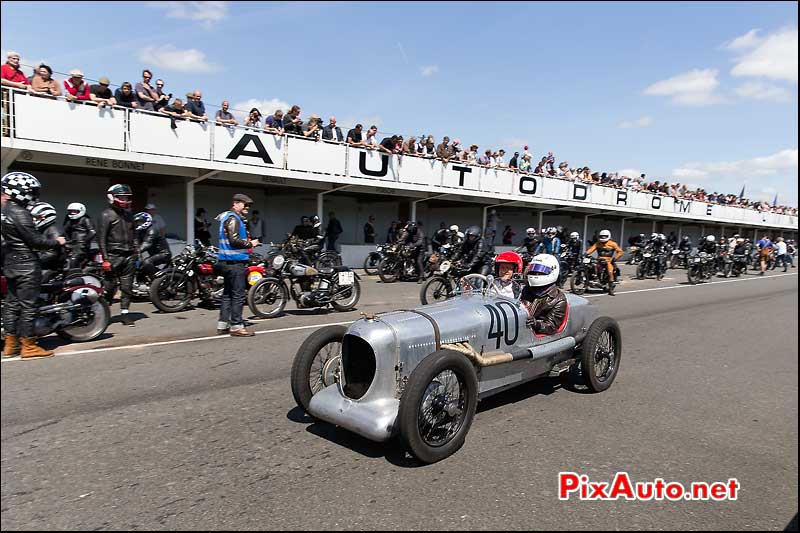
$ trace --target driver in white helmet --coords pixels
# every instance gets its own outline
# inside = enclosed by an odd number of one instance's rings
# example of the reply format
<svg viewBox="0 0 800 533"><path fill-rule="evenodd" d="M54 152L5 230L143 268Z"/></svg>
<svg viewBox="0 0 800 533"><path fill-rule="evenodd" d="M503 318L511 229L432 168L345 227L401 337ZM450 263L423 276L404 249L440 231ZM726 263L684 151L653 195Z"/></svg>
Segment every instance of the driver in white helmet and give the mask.
<svg viewBox="0 0 800 533"><path fill-rule="evenodd" d="M69 244L70 253L67 266L68 269L79 269L83 267L87 260L90 254L91 243L97 234L93 223L91 219L87 214L87 210L84 204L80 203L70 203L67 208L67 212L63 223L65 236Z"/></svg>
<svg viewBox="0 0 800 533"><path fill-rule="evenodd" d="M528 312L527 326L531 328L536 335L551 335L558 332L563 326L567 311L567 301L565 295L558 288L556 283L559 275L559 262L554 256L547 254L539 254L532 259L527 269L526 275L527 285L522 291L521 300Z"/></svg>

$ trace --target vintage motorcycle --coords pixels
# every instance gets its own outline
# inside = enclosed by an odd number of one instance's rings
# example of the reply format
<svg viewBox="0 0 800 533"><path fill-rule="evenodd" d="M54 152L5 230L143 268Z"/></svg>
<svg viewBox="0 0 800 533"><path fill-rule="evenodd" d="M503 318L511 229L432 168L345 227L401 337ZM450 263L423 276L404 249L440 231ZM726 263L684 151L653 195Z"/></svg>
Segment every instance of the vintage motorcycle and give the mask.
<svg viewBox="0 0 800 533"><path fill-rule="evenodd" d="M641 261L637 266L636 277L641 280L648 276L655 276L657 280L661 280L664 276L664 272L662 256L654 251L652 244L647 244L642 250Z"/></svg>
<svg viewBox="0 0 800 533"><path fill-rule="evenodd" d="M84 276L63 274L55 277L41 286L41 291L36 303L36 314L33 327L33 335L37 337L45 336L54 332L63 339L73 342L88 342L96 339L104 333L111 319L109 305L103 297L104 293L99 279L90 275ZM4 299L7 292L6 277L0 278L0 290ZM5 334L4 328L0 328L4 338Z"/></svg>
<svg viewBox="0 0 800 533"><path fill-rule="evenodd" d="M642 253L643 248L639 246L633 245L628 248L629 257L626 264L631 265L635 265L642 261Z"/></svg>
<svg viewBox="0 0 800 533"><path fill-rule="evenodd" d="M601 288L610 295L614 294L616 284L620 278L620 272L618 267L614 264L614 275L616 281L612 282L609 277L606 265L594 257L584 257L582 261L577 265L575 271L570 279L570 286L571 290L574 294L581 295L585 293L588 288Z"/></svg>
<svg viewBox="0 0 800 533"><path fill-rule="evenodd" d="M730 263L726 267L725 277L738 277L743 274L747 272L747 259L746 255L742 254L734 254L730 256Z"/></svg>
<svg viewBox="0 0 800 533"><path fill-rule="evenodd" d="M337 311L345 312L354 309L360 298L360 289L359 276L347 267L341 266L324 267L320 269L303 264L295 258L287 256L281 250L273 250L265 257L262 274L254 267L248 277L256 280L249 289L247 297L248 306L254 315L260 318L274 318L282 313L290 297L294 300L298 308L323 308L330 306Z"/></svg>
<svg viewBox="0 0 800 533"><path fill-rule="evenodd" d="M676 248L671 251L669 258L669 269L686 268L687 264L688 256L687 252Z"/></svg>
<svg viewBox="0 0 800 533"><path fill-rule="evenodd" d="M690 284L694 285L700 282L706 281L710 281L716 272L715 258L705 252L701 252L690 258L689 266L687 268L687 277Z"/></svg>
<svg viewBox="0 0 800 533"><path fill-rule="evenodd" d="M363 266L364 270L367 275L378 275L378 267L380 263L386 255L384 251L386 247L391 245L382 244L376 245L376 250L369 253L365 259Z"/></svg>
<svg viewBox="0 0 800 533"><path fill-rule="evenodd" d="M418 272L417 264L414 254L414 248L407 245L395 244L384 248L385 258L378 264L378 273L380 278L383 283L392 283L398 280L416 280L422 273Z"/></svg>

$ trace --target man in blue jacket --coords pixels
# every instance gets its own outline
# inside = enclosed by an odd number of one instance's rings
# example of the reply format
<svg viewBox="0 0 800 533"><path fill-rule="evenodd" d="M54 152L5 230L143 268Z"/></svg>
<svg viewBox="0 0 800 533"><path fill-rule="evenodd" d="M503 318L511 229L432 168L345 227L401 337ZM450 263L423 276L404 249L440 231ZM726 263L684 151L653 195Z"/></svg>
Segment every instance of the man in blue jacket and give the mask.
<svg viewBox="0 0 800 533"><path fill-rule="evenodd" d="M251 249L260 244L258 239L250 239L245 221L254 200L243 194L234 194L231 210L221 215L219 230L219 246L218 259L224 279L224 286L217 331L218 335L229 334L236 337L250 337L256 335L244 327L242 313L246 297L247 275L247 270Z"/></svg>

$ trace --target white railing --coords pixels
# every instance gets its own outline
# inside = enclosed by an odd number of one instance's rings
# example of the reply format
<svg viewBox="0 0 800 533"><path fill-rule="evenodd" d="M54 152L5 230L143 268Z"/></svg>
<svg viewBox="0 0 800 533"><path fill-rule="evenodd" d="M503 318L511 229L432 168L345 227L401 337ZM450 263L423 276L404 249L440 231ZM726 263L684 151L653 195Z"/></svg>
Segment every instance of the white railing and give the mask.
<svg viewBox="0 0 800 533"><path fill-rule="evenodd" d="M797 217L693 200L683 200L650 193L522 173L500 168L488 168L457 162L445 163L438 159L393 154L349 146L343 143L315 140L289 135L276 135L247 127L218 125L211 121L172 120L164 114L118 107L104 108L78 103L66 103L63 99L45 98L14 90L11 94L12 124L10 135L17 139L99 148L132 154L139 153L175 158L177 165L186 166L186 160L233 164L236 171L264 174L263 170L254 171L253 167L310 174L308 178L317 179L325 175L371 181L378 185L389 182L405 185L407 189L432 190L439 192L480 192L501 200L549 200L625 213L663 214L701 221L797 228Z"/></svg>

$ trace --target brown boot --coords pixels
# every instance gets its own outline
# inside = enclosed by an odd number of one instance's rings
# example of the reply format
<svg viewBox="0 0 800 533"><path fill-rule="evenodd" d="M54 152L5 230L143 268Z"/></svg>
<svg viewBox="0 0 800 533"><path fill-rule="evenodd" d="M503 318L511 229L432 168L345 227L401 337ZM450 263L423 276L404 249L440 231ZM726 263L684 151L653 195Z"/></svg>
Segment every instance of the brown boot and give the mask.
<svg viewBox="0 0 800 533"><path fill-rule="evenodd" d="M15 335L7 335L5 339L3 350L3 357L11 357L16 356L20 354L21 347L19 337Z"/></svg>
<svg viewBox="0 0 800 533"><path fill-rule="evenodd" d="M29 359L50 357L54 355L54 351L50 350L46 350L36 344L36 338L22 338L21 359Z"/></svg>

